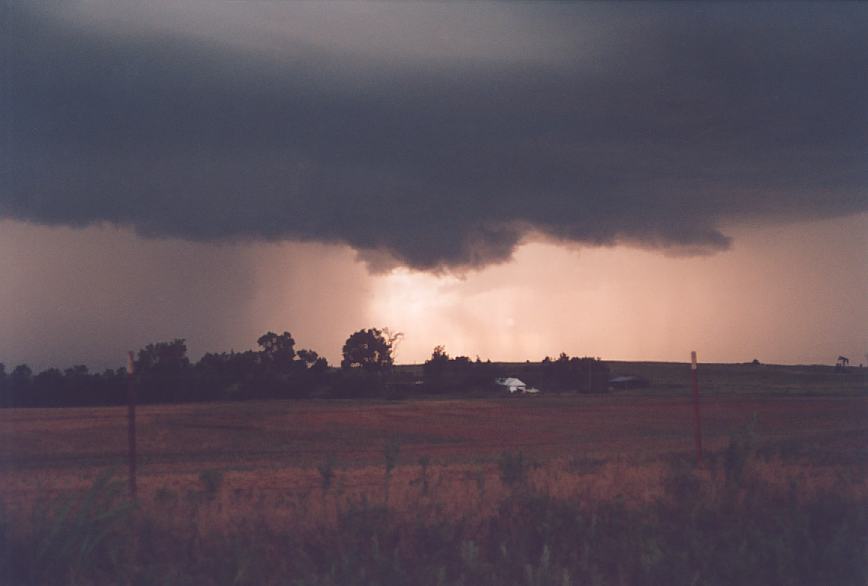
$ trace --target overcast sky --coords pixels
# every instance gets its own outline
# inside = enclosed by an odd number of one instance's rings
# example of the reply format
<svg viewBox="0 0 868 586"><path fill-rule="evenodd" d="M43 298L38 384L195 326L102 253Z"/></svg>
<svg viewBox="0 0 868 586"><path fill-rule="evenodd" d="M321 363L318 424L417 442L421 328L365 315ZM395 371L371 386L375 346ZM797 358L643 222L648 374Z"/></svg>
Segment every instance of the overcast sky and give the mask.
<svg viewBox="0 0 868 586"><path fill-rule="evenodd" d="M95 2L3 2L0 28L0 361L50 366L121 364L124 351L158 339L187 338L193 352L249 348L264 330L291 330L298 342L336 359L344 338L359 327L388 325L407 334L398 360L422 361L437 343L454 352L503 359L537 359L561 351L615 358L681 360L694 348L720 361L831 362L841 352L858 364L868 349L868 245L868 9L859 4L446 3L410 4L163 1Z"/></svg>

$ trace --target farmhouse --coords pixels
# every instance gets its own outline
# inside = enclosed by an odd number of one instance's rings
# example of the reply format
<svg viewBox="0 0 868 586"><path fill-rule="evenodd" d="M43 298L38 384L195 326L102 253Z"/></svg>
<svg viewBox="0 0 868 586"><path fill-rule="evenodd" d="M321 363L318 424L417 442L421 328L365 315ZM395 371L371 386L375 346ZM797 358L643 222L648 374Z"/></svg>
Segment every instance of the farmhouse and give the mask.
<svg viewBox="0 0 868 586"><path fill-rule="evenodd" d="M513 377L509 377L505 378L499 378L495 380L496 384L503 387L511 393L522 392L526 390L527 386L524 382L517 378Z"/></svg>
<svg viewBox="0 0 868 586"><path fill-rule="evenodd" d="M522 393L533 394L540 393L538 389L531 387L527 387L526 383L515 377L509 377L505 378L501 378L495 379L495 383L504 388L510 393Z"/></svg>

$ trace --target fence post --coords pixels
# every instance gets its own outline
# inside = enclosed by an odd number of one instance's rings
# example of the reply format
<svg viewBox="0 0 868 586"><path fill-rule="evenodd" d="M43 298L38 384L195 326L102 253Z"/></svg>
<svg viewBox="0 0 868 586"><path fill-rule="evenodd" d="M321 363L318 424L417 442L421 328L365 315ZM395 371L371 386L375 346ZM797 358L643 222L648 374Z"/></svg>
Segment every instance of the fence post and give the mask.
<svg viewBox="0 0 868 586"><path fill-rule="evenodd" d="M128 400L128 452L129 474L129 492L131 497L135 499L137 490L136 481L136 393L134 374L134 353L130 350L128 353L127 370L128 388L127 396Z"/></svg>
<svg viewBox="0 0 868 586"><path fill-rule="evenodd" d="M697 465L702 465L702 442L701 419L699 391L697 371L697 355L696 351L691 351L691 365L693 397L694 427L694 440L696 452L696 457Z"/></svg>

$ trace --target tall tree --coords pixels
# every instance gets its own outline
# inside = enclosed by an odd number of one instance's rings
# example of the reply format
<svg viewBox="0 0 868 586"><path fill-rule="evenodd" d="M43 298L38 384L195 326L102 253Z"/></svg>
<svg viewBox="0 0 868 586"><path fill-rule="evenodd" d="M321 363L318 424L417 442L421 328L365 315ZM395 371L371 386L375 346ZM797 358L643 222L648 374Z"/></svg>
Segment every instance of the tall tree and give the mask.
<svg viewBox="0 0 868 586"><path fill-rule="evenodd" d="M137 373L156 373L167 374L180 372L190 366L190 362L187 356L187 347L184 339L176 339L171 342L161 342L149 344L138 352L138 358L135 365Z"/></svg>
<svg viewBox="0 0 868 586"><path fill-rule="evenodd" d="M279 335L269 331L258 339L257 342L262 349L261 353L263 361L267 368L271 368L278 372L285 373L291 371L296 354L294 349L295 341L290 333L286 331Z"/></svg>
<svg viewBox="0 0 868 586"><path fill-rule="evenodd" d="M184 339L176 339L171 342L161 342L148 345L139 351L135 366L135 372L146 392L139 396L141 400L149 402L168 402L190 400L189 392L190 375L192 371L187 353L187 347Z"/></svg>
<svg viewBox="0 0 868 586"><path fill-rule="evenodd" d="M450 358L443 345L439 345L434 348L430 359L423 364L423 374L427 382L437 384L441 383L449 367Z"/></svg>
<svg viewBox="0 0 868 586"><path fill-rule="evenodd" d="M385 370L391 367L393 363L392 350L396 338L394 334L387 339L382 330L375 328L360 330L352 334L346 341L342 349L343 358L341 365L343 369L360 368L366 371L375 372Z"/></svg>

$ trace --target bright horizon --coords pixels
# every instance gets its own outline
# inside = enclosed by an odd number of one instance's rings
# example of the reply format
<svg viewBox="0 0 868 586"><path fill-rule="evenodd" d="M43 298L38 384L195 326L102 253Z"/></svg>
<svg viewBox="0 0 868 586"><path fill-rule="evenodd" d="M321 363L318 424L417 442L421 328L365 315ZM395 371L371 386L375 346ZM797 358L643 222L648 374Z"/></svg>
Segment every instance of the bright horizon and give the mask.
<svg viewBox="0 0 868 586"><path fill-rule="evenodd" d="M740 229L733 249L707 257L668 257L651 251L620 247L571 249L538 240L519 247L512 261L461 275L434 275L399 267L383 274L370 274L349 248L314 244L229 244L216 247L168 240L148 240L111 227L79 229L41 227L9 221L0 223L0 271L7 276L0 284L0 360L10 368L23 361L40 369L83 363L96 369L123 365L126 349L136 350L151 342L186 338L192 360L207 352L254 349L258 336L267 331L291 331L299 347L313 348L336 366L344 339L360 328L387 326L406 335L396 353L397 363L423 363L436 345L444 345L448 353L501 361L535 361L564 352L613 360L686 362L693 348L704 362L760 362L786 364L831 364L842 353L855 365L863 362L868 312L860 300L868 279L862 262L868 213L848 219L805 222L760 229ZM35 324L50 324L56 334L49 337ZM131 262L139 269L125 273Z"/></svg>

